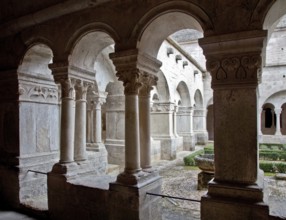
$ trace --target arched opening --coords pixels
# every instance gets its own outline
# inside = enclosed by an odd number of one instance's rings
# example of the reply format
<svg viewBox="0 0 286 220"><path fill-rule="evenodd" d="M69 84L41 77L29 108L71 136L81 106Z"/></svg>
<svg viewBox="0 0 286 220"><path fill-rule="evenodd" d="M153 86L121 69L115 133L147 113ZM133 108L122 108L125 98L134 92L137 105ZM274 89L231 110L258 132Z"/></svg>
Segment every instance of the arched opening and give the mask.
<svg viewBox="0 0 286 220"><path fill-rule="evenodd" d="M87 102L86 119L86 140L87 152L91 161L100 159L105 165L105 166L95 168L100 173L105 173L107 169L107 163L109 155L107 155L109 148L107 151L105 144L110 135L116 132L116 127L113 126L113 119L110 115L114 107L108 103L111 98L107 97L115 95L113 94L108 85L117 81L115 74L115 68L109 57L110 53L114 52L114 40L110 35L102 31L92 31L82 36L76 43L72 50L69 60L70 69L82 78L83 82L87 81L90 85L87 90L86 98Z"/></svg>
<svg viewBox="0 0 286 220"><path fill-rule="evenodd" d="M274 135L276 130L276 115L274 109L275 108L273 104L267 103L263 105L263 110L261 118L261 128L262 134L270 135Z"/></svg>
<svg viewBox="0 0 286 220"><path fill-rule="evenodd" d="M20 175L24 177L20 179L20 188L19 197L21 203L25 206L30 206L39 209L48 210L47 199L47 179L46 175L38 175L37 172L41 172L46 173L51 171L53 164L57 162L58 158L60 117L59 108L59 97L58 86L55 84L54 79L48 66L53 60L53 51L46 45L38 43L30 47L25 54L17 70L19 91L19 140L19 144L20 152L19 163L22 168Z"/></svg>

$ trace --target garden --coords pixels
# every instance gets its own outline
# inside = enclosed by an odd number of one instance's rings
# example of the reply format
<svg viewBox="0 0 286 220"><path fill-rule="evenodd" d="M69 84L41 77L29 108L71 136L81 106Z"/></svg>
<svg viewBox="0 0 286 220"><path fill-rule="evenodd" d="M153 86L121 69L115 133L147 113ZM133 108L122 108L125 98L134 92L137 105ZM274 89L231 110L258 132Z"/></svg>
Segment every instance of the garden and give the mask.
<svg viewBox="0 0 286 220"><path fill-rule="evenodd" d="M260 144L259 145L259 166L265 173L265 175L270 176L274 175L277 173L286 173L286 144L276 144L262 143ZM184 164L187 166L197 166L196 162L195 157L199 155L208 154L214 154L214 148L212 143L207 145L202 149L197 151L185 157L184 158Z"/></svg>

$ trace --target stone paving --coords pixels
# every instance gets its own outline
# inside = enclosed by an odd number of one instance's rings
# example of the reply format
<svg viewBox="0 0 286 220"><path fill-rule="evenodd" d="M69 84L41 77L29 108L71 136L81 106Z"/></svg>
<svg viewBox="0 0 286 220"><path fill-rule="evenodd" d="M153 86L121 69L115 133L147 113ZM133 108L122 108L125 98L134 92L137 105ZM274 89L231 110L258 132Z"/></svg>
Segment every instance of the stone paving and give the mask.
<svg viewBox="0 0 286 220"><path fill-rule="evenodd" d="M197 170L188 170L183 164L183 157L189 154L191 152L179 152L177 160L171 162L165 161L160 161L154 166L159 169L162 177L162 194L198 200L200 199L202 195L206 194L207 190L197 190L197 174L201 171ZM162 220L200 220L200 203L166 198L161 198L160 202L162 206ZM286 219L286 180L277 180L273 177L265 177L264 179L265 189L264 193L265 195L265 199L268 203L270 207L270 215L277 216L282 219Z"/></svg>
<svg viewBox="0 0 286 220"><path fill-rule="evenodd" d="M205 190L197 190L197 174L201 171L197 170L191 170L186 168L183 163L183 157L191 153L189 152L181 152L177 155L178 159L171 161L159 161L154 164L153 167L159 170L162 177L162 194L172 196L198 200L208 191ZM160 220L200 220L200 203L196 202L166 198L158 198L161 205L161 216ZM265 189L265 198L268 202L270 206L270 211L271 215L278 216L282 219L286 219L286 181L277 180L273 177L264 177ZM34 218L6 210L0 209L0 220L25 220L32 219Z"/></svg>

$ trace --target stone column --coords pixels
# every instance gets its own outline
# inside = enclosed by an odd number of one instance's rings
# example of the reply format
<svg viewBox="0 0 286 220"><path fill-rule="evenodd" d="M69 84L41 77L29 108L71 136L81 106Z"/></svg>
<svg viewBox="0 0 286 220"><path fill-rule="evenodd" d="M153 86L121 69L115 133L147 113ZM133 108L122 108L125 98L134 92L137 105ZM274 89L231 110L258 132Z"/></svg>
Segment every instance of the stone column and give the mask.
<svg viewBox="0 0 286 220"><path fill-rule="evenodd" d="M103 92L99 92L91 95L90 100L91 104L92 102L91 120L91 140L88 145L90 150L97 150L102 147L103 147L102 140L102 120L101 107L103 103L104 103L106 99L107 93Z"/></svg>
<svg viewBox="0 0 286 220"><path fill-rule="evenodd" d="M70 163L74 161L74 143L75 123L74 118L75 120L75 82L76 82L74 78L69 76L69 71L67 62L60 62L54 63L49 65L55 80L55 82L61 84L61 118L60 141L60 164Z"/></svg>
<svg viewBox="0 0 286 220"><path fill-rule="evenodd" d="M207 196L202 197L201 210L202 220L211 219L221 220L224 219L241 219L268 219L268 207L263 201L263 174L259 172L258 165L257 119L257 101L258 71L261 66L261 53L266 32L262 31L252 31L239 34L232 34L205 38L200 40L200 44L207 59L207 69L212 75L212 83L214 102L214 135L215 165L215 178L209 184Z"/></svg>
<svg viewBox="0 0 286 220"><path fill-rule="evenodd" d="M75 125L75 133L74 154L75 152L74 159L76 161L83 161L87 159L86 150L86 108L87 102L86 100L87 90L90 85L90 84L81 80L78 80L76 86L76 104Z"/></svg>
<svg viewBox="0 0 286 220"><path fill-rule="evenodd" d="M195 148L195 137L193 131L193 111L192 107L182 106L180 106L177 115L177 124L178 134L183 137L183 149L188 151L190 150L194 150Z"/></svg>
<svg viewBox="0 0 286 220"><path fill-rule="evenodd" d="M276 120L275 115L275 111L276 110L272 109L271 110L272 116L271 114L272 118L272 123L271 127L274 131L275 129L275 118Z"/></svg>
<svg viewBox="0 0 286 220"><path fill-rule="evenodd" d="M75 116L75 98L74 81L70 79L66 79L66 80L61 81L62 94L61 117L61 133L60 138L61 136L60 143L60 163L65 163L74 161L74 138L75 124L74 120Z"/></svg>
<svg viewBox="0 0 286 220"><path fill-rule="evenodd" d="M281 128L280 121L280 117L282 110L280 107L279 109L275 109L276 119L276 130L275 135L281 135Z"/></svg>
<svg viewBox="0 0 286 220"><path fill-rule="evenodd" d="M173 127L174 131L173 129L174 135L175 137L179 137L178 133L177 132L177 117L178 107L175 103L173 117Z"/></svg>
<svg viewBox="0 0 286 220"><path fill-rule="evenodd" d="M150 92L153 88L151 87L157 84L156 83L158 79L156 76L149 74L146 73L141 75L140 80L143 86L141 88L139 94L139 106L140 134L140 154L141 168L145 171L151 171L151 144L150 111Z"/></svg>

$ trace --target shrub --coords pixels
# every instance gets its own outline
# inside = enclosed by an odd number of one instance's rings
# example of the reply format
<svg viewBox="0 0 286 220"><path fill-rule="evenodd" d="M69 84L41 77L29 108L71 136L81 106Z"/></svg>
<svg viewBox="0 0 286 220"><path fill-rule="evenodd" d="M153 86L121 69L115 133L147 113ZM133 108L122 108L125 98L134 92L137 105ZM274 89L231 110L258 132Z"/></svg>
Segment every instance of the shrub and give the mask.
<svg viewBox="0 0 286 220"><path fill-rule="evenodd" d="M286 163L275 163L273 166L273 167L275 171L275 172L282 173L286 173Z"/></svg>
<svg viewBox="0 0 286 220"><path fill-rule="evenodd" d="M196 164L194 158L195 156L200 155L204 153L204 150L202 149L198 151L187 156L183 158L185 166L195 166Z"/></svg>
<svg viewBox="0 0 286 220"><path fill-rule="evenodd" d="M214 149L213 145L206 145L204 148L204 154L214 154Z"/></svg>
<svg viewBox="0 0 286 220"><path fill-rule="evenodd" d="M281 153L279 157L281 159L279 160L283 160L286 161L286 152L282 152L284 153Z"/></svg>
<svg viewBox="0 0 286 220"><path fill-rule="evenodd" d="M259 154L260 158L263 158L265 160L278 160L279 156L280 156L280 152L278 153L277 151L273 151L263 150L265 151L260 151Z"/></svg>
<svg viewBox="0 0 286 220"><path fill-rule="evenodd" d="M269 162L260 162L259 165L260 169L261 169L265 172L272 172L270 173L274 172L273 163Z"/></svg>

